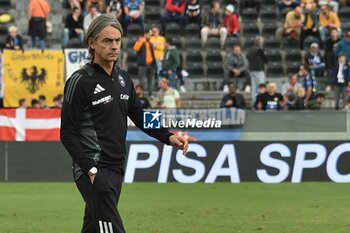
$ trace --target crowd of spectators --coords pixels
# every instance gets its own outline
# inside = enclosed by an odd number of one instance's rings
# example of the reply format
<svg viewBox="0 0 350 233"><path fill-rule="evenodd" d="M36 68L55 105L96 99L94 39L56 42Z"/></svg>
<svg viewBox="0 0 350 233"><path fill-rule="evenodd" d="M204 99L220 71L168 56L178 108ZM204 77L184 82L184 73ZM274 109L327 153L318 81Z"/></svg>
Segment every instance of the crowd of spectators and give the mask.
<svg viewBox="0 0 350 233"><path fill-rule="evenodd" d="M219 42L217 46L224 57L223 61L222 89L225 94L221 103L220 107L235 106L242 108L248 107L244 100L237 103L237 99L241 99L239 92L243 91L251 94L251 106L257 110L305 109L309 106L319 106L323 99L317 84L319 79L327 78L325 91L330 92L333 88L335 99L335 109L341 109L347 105L350 76L349 66L350 56L350 29L342 28L342 23L338 14L342 5L350 4L345 0L276 0L276 7L282 26L276 30L276 37L283 43L296 43L301 51L305 51L304 59L300 63L300 68L298 72L289 74L281 88L272 82L267 83L266 68L270 63L264 47L265 40L264 35L255 35L252 45L244 48L241 43L243 22L241 15L247 8L256 9L257 15L264 6L255 0L239 1L219 1L213 0L208 7L203 7L203 1L197 0L166 0L158 23L151 25L145 23L145 17L147 1L135 0L67 0L67 5L71 11L65 19L63 38L63 46L67 45L72 40L77 40L82 43L88 27L92 20L101 14L107 14L119 19L123 26L126 38L129 24L138 24L140 29L140 36L133 43L132 49L137 55L137 63L139 83L139 93L144 97L144 86L149 98L154 93L158 91L157 97L166 98L165 105L160 99L157 103L157 107L179 106L180 92L186 92L184 76L189 75L183 69L181 51L173 42L176 38L167 36L167 26L173 23L178 24L181 29L180 38L188 24L197 25L199 29L198 38L201 42L202 49L206 48L208 37L217 37ZM45 49L45 39L47 32L46 22L49 21L51 8L47 0L30 0L28 6L28 35L30 36L33 48ZM16 26L12 25L8 28L9 34L4 45L9 49L23 49L23 40ZM230 46L226 46L227 37L236 38L238 42ZM305 41L313 37L313 43L305 45ZM263 85L267 85L265 92L260 93ZM167 97L170 92L172 97ZM170 99L177 101L166 101Z"/></svg>

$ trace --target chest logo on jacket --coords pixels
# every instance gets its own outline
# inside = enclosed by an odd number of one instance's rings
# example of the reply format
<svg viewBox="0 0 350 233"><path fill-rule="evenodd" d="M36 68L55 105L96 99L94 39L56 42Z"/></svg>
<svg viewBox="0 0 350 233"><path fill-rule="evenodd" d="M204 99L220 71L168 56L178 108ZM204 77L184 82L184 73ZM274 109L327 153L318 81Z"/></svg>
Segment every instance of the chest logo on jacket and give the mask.
<svg viewBox="0 0 350 233"><path fill-rule="evenodd" d="M119 82L122 87L125 87L126 84L124 79L119 73L118 78Z"/></svg>

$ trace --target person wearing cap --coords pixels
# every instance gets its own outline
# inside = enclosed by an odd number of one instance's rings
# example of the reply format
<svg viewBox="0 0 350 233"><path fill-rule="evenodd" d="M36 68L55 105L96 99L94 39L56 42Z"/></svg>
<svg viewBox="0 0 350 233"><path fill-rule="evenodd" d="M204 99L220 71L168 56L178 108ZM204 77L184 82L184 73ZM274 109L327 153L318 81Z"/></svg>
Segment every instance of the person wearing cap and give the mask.
<svg viewBox="0 0 350 233"><path fill-rule="evenodd" d="M144 112L134 88L134 84L128 72L120 68L117 64L120 51L123 31L121 25L117 19L111 16L99 15L89 26L85 41L88 47L90 61L71 75L65 84L64 97L61 114L61 124L60 135L61 141L72 158L74 179L85 203L85 209L81 233L92 233L103 232L126 233L118 208L118 204L124 178L126 162L126 137L128 116L134 124L144 132L162 142L182 150L185 155L188 148L188 141L184 137L172 134L166 129L162 127L155 129L144 125ZM75 232L71 230L67 232Z"/></svg>
<svg viewBox="0 0 350 233"><path fill-rule="evenodd" d="M336 29L338 30L339 34L341 34L341 23L339 18L336 13L332 12L329 5L324 5L321 7L321 11L319 15L319 28L321 40L324 42L329 37L331 29L335 28Z"/></svg>
<svg viewBox="0 0 350 233"><path fill-rule="evenodd" d="M233 5L231 4L230 4L226 6L225 10L224 25L227 30L227 34L228 36L239 37L240 26L239 23L238 16L235 12L235 9Z"/></svg>
<svg viewBox="0 0 350 233"><path fill-rule="evenodd" d="M150 40L150 30L146 30L138 39L135 43L133 49L137 53L138 57L138 75L140 79L140 83L142 86L146 86L146 78L147 80L147 85L148 95L151 96L153 91L154 83L155 63L156 59L155 61L154 47Z"/></svg>
<svg viewBox="0 0 350 233"><path fill-rule="evenodd" d="M10 26L8 30L9 32L9 34L6 39L5 46L6 49L19 50L23 50L23 40L21 36L17 34L17 27L15 26Z"/></svg>
<svg viewBox="0 0 350 233"><path fill-rule="evenodd" d="M310 51L305 57L305 63L307 63L308 64L311 71L315 77L323 77L325 69L325 64L323 60L323 58L320 52L319 51L319 47L318 43L312 43L310 46Z"/></svg>
<svg viewBox="0 0 350 233"><path fill-rule="evenodd" d="M350 82L350 65L347 61L345 53L341 52L338 56L338 61L332 73L332 78L334 86L335 100L335 109L339 110L339 104L340 96L342 96L343 104L342 108L346 105L347 95L348 86Z"/></svg>

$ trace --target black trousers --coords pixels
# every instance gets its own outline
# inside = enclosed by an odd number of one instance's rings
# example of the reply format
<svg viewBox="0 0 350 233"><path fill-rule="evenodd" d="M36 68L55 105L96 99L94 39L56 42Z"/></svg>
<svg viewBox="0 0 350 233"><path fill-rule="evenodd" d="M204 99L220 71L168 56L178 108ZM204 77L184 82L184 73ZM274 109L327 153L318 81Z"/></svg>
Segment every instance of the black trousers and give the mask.
<svg viewBox="0 0 350 233"><path fill-rule="evenodd" d="M125 233L125 230L117 208L121 190L123 178L123 171L117 171L102 167L100 167L92 185L89 178L87 175L83 175L75 182L85 202L85 214L83 220L83 225L81 233Z"/></svg>

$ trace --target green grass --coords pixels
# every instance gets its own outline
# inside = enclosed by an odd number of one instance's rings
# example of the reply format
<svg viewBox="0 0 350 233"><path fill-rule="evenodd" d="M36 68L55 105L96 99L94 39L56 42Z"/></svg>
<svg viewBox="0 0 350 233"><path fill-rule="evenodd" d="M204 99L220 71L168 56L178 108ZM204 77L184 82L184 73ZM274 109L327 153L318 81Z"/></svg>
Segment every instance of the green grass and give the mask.
<svg viewBox="0 0 350 233"><path fill-rule="evenodd" d="M350 185L346 184L322 183L283 184L271 185L256 183L230 184L226 183L208 184L193 184L189 185L172 183L168 184L142 183L124 185L119 208L128 233L236 233L240 232L295 233L350 233ZM81 225L84 204L74 184L70 183L0 183L0 233L78 233Z"/></svg>

